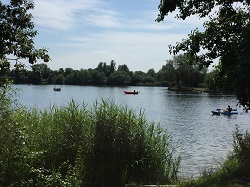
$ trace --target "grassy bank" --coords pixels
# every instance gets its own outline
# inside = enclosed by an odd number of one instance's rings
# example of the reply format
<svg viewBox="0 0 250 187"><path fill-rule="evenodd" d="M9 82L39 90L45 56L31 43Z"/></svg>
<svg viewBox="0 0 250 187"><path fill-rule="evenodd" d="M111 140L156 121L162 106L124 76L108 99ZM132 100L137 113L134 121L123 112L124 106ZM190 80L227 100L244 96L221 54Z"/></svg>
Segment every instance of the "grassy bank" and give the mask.
<svg viewBox="0 0 250 187"><path fill-rule="evenodd" d="M226 160L216 171L207 169L202 173L200 178L196 179L191 179L187 181L183 182L178 186L183 187L235 187L250 186L250 135L248 132L242 133L237 126L234 135L234 149L232 153L228 157Z"/></svg>
<svg viewBox="0 0 250 187"><path fill-rule="evenodd" d="M159 125L147 121L142 111L137 116L133 110L120 106L112 102L106 101L99 103L95 103L91 106L81 105L72 101L67 106L61 107L52 107L43 111L14 106L11 99L10 90L6 92L1 89L0 128L0 186L23 186L27 187L44 186L125 186L125 184L170 184L175 182L180 161L179 157L173 158L174 148L170 134Z"/></svg>

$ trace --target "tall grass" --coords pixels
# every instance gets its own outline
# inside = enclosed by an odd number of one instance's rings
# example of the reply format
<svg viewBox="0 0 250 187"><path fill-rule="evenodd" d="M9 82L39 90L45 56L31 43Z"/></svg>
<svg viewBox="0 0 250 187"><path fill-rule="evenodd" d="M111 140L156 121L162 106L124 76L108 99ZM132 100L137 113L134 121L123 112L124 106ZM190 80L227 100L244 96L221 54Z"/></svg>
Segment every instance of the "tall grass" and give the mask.
<svg viewBox="0 0 250 187"><path fill-rule="evenodd" d="M144 184L165 184L175 182L180 162L180 157L174 157L174 146L170 134L159 125L152 122L147 121L142 111L138 114L134 111L126 107L118 106L112 102L104 100L94 103L92 107L82 104L75 103L73 100L67 105L59 108L54 106L48 109L41 111L36 109L18 108L13 109L5 116L0 117L1 122L0 149L0 186L83 186L124 186L129 183Z"/></svg>
<svg viewBox="0 0 250 187"><path fill-rule="evenodd" d="M216 171L209 171L209 169L205 170L202 174L200 178L192 180L189 180L181 184L180 186L187 187L211 187L209 186L218 187L224 186L231 187L246 186L250 186L250 135L247 130L244 134L240 131L238 126L236 126L236 129L233 135L234 137L233 147L234 147L233 151Z"/></svg>

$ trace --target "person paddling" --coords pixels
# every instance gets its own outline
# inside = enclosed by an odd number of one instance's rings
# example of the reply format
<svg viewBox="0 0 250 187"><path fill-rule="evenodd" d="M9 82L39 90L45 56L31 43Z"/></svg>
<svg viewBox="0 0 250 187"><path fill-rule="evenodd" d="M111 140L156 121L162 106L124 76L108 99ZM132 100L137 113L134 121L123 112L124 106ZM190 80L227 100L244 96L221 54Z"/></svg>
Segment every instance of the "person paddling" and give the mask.
<svg viewBox="0 0 250 187"><path fill-rule="evenodd" d="M232 111L232 107L231 109L230 105L228 105L227 111L230 112Z"/></svg>

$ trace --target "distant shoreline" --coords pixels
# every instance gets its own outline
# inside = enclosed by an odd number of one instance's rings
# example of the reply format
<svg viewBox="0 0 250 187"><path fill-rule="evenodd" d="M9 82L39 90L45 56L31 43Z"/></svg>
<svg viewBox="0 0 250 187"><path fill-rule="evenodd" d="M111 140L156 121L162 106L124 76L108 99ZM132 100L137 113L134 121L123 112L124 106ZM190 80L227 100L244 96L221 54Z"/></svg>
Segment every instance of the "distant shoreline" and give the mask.
<svg viewBox="0 0 250 187"><path fill-rule="evenodd" d="M171 91L176 91L191 92L196 92L207 93L222 94L230 94L234 95L236 93L234 92L225 91L213 90L209 90L205 88L193 87L184 87L182 88L172 87L167 88Z"/></svg>

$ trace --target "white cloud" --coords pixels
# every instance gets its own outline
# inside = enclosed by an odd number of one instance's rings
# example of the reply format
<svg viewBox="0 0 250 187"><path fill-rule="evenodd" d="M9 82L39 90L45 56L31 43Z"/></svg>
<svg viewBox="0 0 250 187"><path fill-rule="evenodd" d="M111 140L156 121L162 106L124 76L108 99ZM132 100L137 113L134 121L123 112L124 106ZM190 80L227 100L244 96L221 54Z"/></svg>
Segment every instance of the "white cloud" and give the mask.
<svg viewBox="0 0 250 187"><path fill-rule="evenodd" d="M84 15L83 18L82 22L83 22L100 27L104 27L105 29L105 27L109 28L112 27L116 27L120 26L120 24L118 20L112 15L108 14L102 15L92 14L88 14L90 15Z"/></svg>
<svg viewBox="0 0 250 187"><path fill-rule="evenodd" d="M106 51L94 50L93 53L96 54L107 54L107 52Z"/></svg>
<svg viewBox="0 0 250 187"><path fill-rule="evenodd" d="M35 0L35 8L33 13L35 20L36 24L44 27L48 27L58 29L69 29L73 27L77 22L79 18L77 14L83 13L91 8L96 6L97 2L96 0L89 1L87 0L52 0Z"/></svg>
<svg viewBox="0 0 250 187"><path fill-rule="evenodd" d="M157 16L157 8L153 11L146 11L132 18L126 16L116 8L116 9L110 4L97 0L88 1L88 0L45 0L35 0L35 8L33 14L35 19L35 23L40 26L50 28L58 29L63 30L75 28L76 26L86 28L90 26L104 28L136 29L168 30L170 29L181 28L183 29L186 26L195 28L198 26L202 25L203 21L194 16L184 21L180 20L176 20L174 17L175 13L169 15L164 21L159 23L154 21Z"/></svg>

